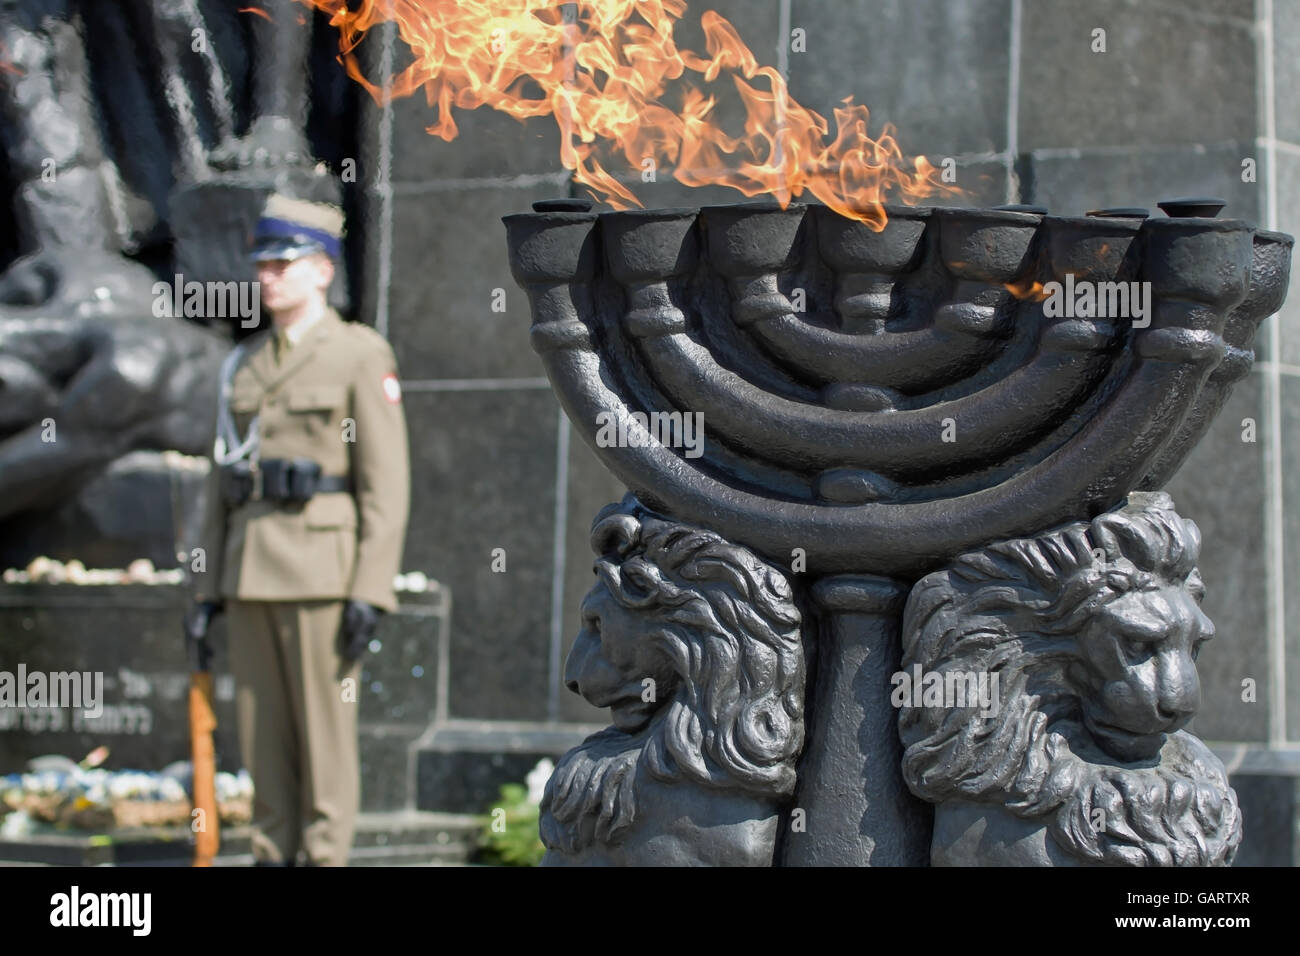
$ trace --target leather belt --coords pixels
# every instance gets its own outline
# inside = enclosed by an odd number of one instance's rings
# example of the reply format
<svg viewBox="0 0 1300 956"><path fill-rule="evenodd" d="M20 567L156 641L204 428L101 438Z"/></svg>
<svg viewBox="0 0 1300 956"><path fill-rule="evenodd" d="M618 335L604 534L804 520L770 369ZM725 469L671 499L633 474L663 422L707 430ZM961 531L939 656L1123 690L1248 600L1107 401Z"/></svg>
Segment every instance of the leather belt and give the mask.
<svg viewBox="0 0 1300 956"><path fill-rule="evenodd" d="M352 491L352 482L348 476L321 475L320 465L310 459L265 459L254 469L249 461L239 461L222 469L222 494L229 505L238 506L247 501L267 500L283 504L302 504L318 493L339 493Z"/></svg>
<svg viewBox="0 0 1300 956"><path fill-rule="evenodd" d="M352 492L351 480L346 476L323 476L318 480L317 493L329 493Z"/></svg>

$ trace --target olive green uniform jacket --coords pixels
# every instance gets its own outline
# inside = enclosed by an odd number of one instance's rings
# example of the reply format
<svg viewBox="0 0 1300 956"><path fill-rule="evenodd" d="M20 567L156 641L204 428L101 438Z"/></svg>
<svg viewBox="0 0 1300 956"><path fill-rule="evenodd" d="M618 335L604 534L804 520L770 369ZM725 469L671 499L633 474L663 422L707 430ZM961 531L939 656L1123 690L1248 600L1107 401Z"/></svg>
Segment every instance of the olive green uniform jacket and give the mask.
<svg viewBox="0 0 1300 956"><path fill-rule="evenodd" d="M257 499L231 510L220 493L219 469L214 465L207 484L205 521L200 544L206 555L206 571L194 575L200 600L286 601L353 598L392 612L397 606L392 582L399 569L409 511L409 459L408 438L393 352L384 338L367 326L345 322L332 308L280 357L273 332L264 331L249 339L245 355L233 377L230 408L241 437L246 435L252 418L260 415L260 459L307 457L321 465L323 475L350 477L352 492L319 493L303 505L284 505Z"/></svg>

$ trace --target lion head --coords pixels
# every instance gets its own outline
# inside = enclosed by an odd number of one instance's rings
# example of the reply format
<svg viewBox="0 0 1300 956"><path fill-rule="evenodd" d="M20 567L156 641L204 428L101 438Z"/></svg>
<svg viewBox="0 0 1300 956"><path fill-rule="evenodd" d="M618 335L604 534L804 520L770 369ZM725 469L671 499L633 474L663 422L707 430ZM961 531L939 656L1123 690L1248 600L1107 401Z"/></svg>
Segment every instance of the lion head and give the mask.
<svg viewBox="0 0 1300 956"><path fill-rule="evenodd" d="M948 568L921 579L909 596L903 620L904 668L917 664L925 671L998 674L1004 698L991 713L971 708L908 707L900 712L905 777L915 794L938 804L951 799L998 805L1023 818L1043 818L1051 837L1072 856L1091 862L1205 865L1229 863L1240 839L1240 815L1221 763L1199 740L1181 730L1200 705L1195 662L1201 646L1215 634L1213 624L1199 608L1204 589L1195 566L1201 537L1194 523L1177 515L1167 494L1133 494L1125 507L1035 538L1006 541L960 557Z"/></svg>
<svg viewBox="0 0 1300 956"><path fill-rule="evenodd" d="M610 708L613 724L562 758L548 784L542 805L542 837L548 847L573 853L594 842L611 843L635 820L637 779L644 773L667 783L690 782L710 788L735 789L776 801L794 792L796 758L803 744L804 662L800 636L801 619L789 582L780 570L713 532L656 517L629 495L622 503L605 507L595 520L591 537L598 580L582 602L582 626L566 663L566 685L596 706Z"/></svg>

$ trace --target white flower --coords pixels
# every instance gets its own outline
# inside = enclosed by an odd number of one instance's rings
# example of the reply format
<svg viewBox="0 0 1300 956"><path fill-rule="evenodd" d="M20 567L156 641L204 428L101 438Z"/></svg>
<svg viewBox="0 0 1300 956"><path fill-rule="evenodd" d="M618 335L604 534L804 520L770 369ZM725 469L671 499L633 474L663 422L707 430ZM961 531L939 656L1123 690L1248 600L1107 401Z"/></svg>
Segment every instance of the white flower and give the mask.
<svg viewBox="0 0 1300 956"><path fill-rule="evenodd" d="M31 833L33 829L33 820L25 810L18 810L7 815L0 824L0 837L13 838L23 837Z"/></svg>
<svg viewBox="0 0 1300 956"><path fill-rule="evenodd" d="M85 799L94 804L102 806L111 803L109 788L102 783L95 783L88 788L84 795Z"/></svg>
<svg viewBox="0 0 1300 956"><path fill-rule="evenodd" d="M157 789L159 797L163 800L174 802L183 801L187 799L186 791L179 781L171 778L165 778L160 781Z"/></svg>

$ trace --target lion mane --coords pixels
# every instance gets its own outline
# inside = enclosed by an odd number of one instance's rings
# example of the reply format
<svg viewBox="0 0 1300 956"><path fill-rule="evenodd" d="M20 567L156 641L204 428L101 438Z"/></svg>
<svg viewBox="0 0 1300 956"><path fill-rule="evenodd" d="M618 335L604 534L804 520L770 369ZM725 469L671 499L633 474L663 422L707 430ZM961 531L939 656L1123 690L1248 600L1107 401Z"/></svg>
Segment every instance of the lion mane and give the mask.
<svg viewBox="0 0 1300 956"><path fill-rule="evenodd" d="M651 638L679 678L674 692L642 730L629 734L612 727L596 733L562 758L548 783L541 806L541 836L547 848L573 854L592 845L616 842L636 820L638 783L645 773L664 783L693 783L707 788L736 790L777 802L793 793L804 732L804 659L800 635L801 617L786 575L748 550L702 528L670 522L648 511L631 496L600 511L593 524L594 570L618 603L657 622Z"/></svg>
<svg viewBox="0 0 1300 956"><path fill-rule="evenodd" d="M1141 764L1121 764L1100 750L1080 719L1080 688L1071 670L1080 664L1076 635L1098 609L1128 592L1163 582L1201 589L1195 566L1201 537L1194 523L1177 515L1167 494L1132 495L1127 506L1034 538L1009 540L960 557L948 568L921 579L909 596L903 618L904 668L919 663L924 670L998 673L1003 697L995 713L982 713L979 708L904 708L900 714L904 776L915 795L938 804L954 799L996 806L1024 819L1041 819L1055 843L1078 861L1105 865L1228 865L1241 839L1241 816L1222 764L1199 739L1181 730L1168 736L1158 757Z"/></svg>

